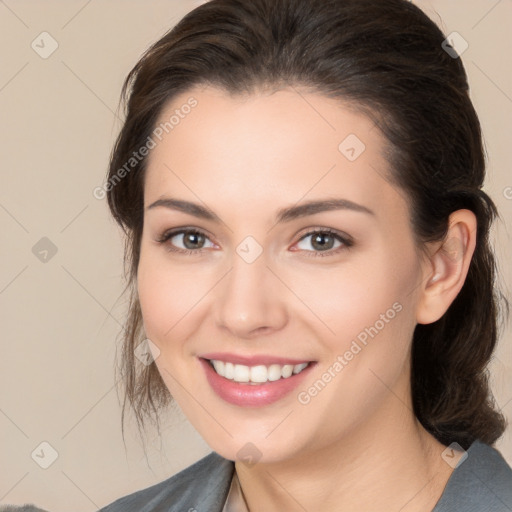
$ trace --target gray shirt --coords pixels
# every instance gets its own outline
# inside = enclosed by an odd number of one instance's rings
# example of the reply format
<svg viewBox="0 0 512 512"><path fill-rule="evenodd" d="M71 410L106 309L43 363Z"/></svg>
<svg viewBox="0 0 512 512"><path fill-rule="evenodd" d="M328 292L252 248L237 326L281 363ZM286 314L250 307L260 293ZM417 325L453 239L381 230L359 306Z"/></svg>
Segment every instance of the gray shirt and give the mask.
<svg viewBox="0 0 512 512"><path fill-rule="evenodd" d="M222 512L229 492L234 472L234 463L213 452L167 480L119 499L103 508L98 512ZM475 441L467 451L467 458L454 469L442 495L432 512L512 512L512 470L498 451L491 446ZM4 509L0 506L0 510L6 510L34 512L39 509Z"/></svg>
<svg viewBox="0 0 512 512"><path fill-rule="evenodd" d="M222 512L229 490L234 470L234 462L225 459L215 452L213 452L166 481L118 500L99 512ZM480 442L474 442L467 452L467 459L453 471L444 491L433 512L512 512L512 470L497 450Z"/></svg>

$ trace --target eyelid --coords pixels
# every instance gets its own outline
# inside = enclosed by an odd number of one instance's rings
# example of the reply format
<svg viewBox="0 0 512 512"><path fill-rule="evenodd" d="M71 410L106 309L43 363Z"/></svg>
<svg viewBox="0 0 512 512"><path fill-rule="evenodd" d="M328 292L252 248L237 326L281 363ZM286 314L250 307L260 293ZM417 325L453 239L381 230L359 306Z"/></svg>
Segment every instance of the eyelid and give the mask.
<svg viewBox="0 0 512 512"><path fill-rule="evenodd" d="M212 236L209 232L204 229L193 226L178 226L180 227L171 228L163 230L159 236L157 236L156 241L162 242L169 238L178 234L187 233L191 232L200 234L206 236L204 237L212 238Z"/></svg>
<svg viewBox="0 0 512 512"><path fill-rule="evenodd" d="M341 252L349 249L353 246L354 242L353 238L347 234L334 229L332 228L321 227L317 228L309 228L300 236L298 241L293 244L296 245L306 238L314 235L318 233L327 234L338 240L341 244L339 247L322 251L306 250L302 250L306 255L308 257L324 257L337 255Z"/></svg>
<svg viewBox="0 0 512 512"><path fill-rule="evenodd" d="M332 228L324 227L318 227L314 228L307 228L300 234L296 236L299 236L299 241L303 240L306 237L318 233L326 233L337 237L343 241L352 243L353 241L352 237L345 233Z"/></svg>
<svg viewBox="0 0 512 512"><path fill-rule="evenodd" d="M294 243L292 247L296 245L309 236L312 236L318 233L327 234L337 239L342 245L335 249L329 249L325 251L294 250L309 253L308 256L325 256L336 255L341 251L349 249L354 243L352 237L347 234L331 228L323 227L306 228L301 235L296 235L300 238ZM172 228L164 231L156 240L159 244L164 244L173 237L180 234L193 233L200 234L209 240L212 244L217 245L211 239L211 235L203 229L191 226ZM183 249L174 247L167 249L171 252L183 254L201 254L210 248L188 249Z"/></svg>
<svg viewBox="0 0 512 512"><path fill-rule="evenodd" d="M187 226L185 227L180 227L168 229L163 231L163 233L156 238L156 242L163 245L167 243L170 239L177 235L191 233L199 234L203 236L209 240L212 244L217 245L211 240L212 236L203 229L191 226ZM167 249L171 252L179 253L184 254L200 254L210 248L188 249L183 249L175 247Z"/></svg>

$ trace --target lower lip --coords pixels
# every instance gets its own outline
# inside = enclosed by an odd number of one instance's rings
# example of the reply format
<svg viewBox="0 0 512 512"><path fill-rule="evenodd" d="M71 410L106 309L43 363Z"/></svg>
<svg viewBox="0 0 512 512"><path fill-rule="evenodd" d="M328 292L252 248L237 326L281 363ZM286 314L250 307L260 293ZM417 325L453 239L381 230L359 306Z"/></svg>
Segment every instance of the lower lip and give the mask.
<svg viewBox="0 0 512 512"><path fill-rule="evenodd" d="M205 371L208 382L217 395L225 401L238 406L247 407L258 407L268 405L276 402L288 394L300 384L316 363L312 362L301 372L286 379L282 378L276 381L268 381L262 384L238 383L218 375L207 360L200 358L200 361Z"/></svg>

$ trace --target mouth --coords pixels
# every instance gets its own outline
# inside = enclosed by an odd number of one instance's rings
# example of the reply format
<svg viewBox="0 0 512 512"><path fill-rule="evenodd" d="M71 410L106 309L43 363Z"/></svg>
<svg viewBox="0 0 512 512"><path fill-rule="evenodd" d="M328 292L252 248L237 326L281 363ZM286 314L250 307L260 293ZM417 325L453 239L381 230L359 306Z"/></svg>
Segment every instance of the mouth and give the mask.
<svg viewBox="0 0 512 512"><path fill-rule="evenodd" d="M301 361L278 358L274 358L274 362L270 362L269 358L254 358L251 360L260 364L243 364L239 362L242 358L229 357L231 361L224 360L227 359L198 357L199 361L205 372L207 381L214 392L222 399L231 404L243 407L261 407L281 400L298 386L316 365L318 361ZM265 359L265 365L261 360Z"/></svg>
<svg viewBox="0 0 512 512"><path fill-rule="evenodd" d="M311 361L293 365L289 364L282 365L276 363L268 365L261 365L249 366L241 364L234 364L228 361L216 360L207 360L216 373L220 376L240 384L246 383L252 385L257 385L289 378L300 373L312 363Z"/></svg>

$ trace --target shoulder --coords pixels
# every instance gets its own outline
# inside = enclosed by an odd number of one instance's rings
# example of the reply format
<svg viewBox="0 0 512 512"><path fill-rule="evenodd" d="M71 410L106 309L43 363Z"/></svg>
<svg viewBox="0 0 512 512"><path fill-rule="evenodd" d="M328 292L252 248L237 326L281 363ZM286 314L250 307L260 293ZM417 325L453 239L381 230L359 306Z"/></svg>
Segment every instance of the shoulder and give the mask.
<svg viewBox="0 0 512 512"><path fill-rule="evenodd" d="M512 470L500 453L490 445L475 441L467 451L467 458L461 461L452 474L439 501L432 512L453 512L457 511L472 512L509 512L512 508Z"/></svg>
<svg viewBox="0 0 512 512"><path fill-rule="evenodd" d="M162 482L119 499L98 511L103 512L195 512L202 510L215 511L222 511L229 489L234 469L234 462L225 459L215 452L213 452L170 478Z"/></svg>

